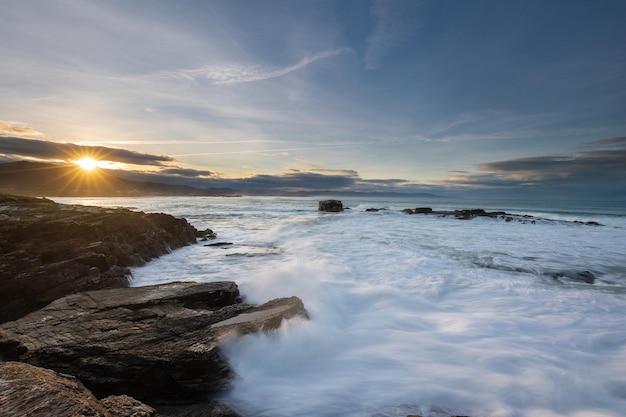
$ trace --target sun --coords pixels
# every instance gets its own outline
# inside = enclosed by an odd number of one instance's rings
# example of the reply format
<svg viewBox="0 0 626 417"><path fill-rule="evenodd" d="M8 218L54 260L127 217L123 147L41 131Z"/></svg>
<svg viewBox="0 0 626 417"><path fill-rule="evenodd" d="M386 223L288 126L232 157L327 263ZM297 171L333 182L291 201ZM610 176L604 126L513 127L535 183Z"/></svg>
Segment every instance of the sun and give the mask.
<svg viewBox="0 0 626 417"><path fill-rule="evenodd" d="M74 161L80 168L86 171L93 171L98 165L98 161L97 161L92 158L86 157L82 158L82 159Z"/></svg>

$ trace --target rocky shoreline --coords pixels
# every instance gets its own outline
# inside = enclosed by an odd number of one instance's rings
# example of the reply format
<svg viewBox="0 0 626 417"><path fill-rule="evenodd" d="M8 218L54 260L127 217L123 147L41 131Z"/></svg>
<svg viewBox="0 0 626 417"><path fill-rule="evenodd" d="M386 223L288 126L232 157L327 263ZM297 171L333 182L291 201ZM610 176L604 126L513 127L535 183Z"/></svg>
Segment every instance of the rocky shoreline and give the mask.
<svg viewBox="0 0 626 417"><path fill-rule="evenodd" d="M180 247L216 236L211 230L198 231L185 220L161 213L146 213L120 209L62 205L46 199L0 195L0 416L199 417L238 417L237 413L211 398L230 386L234 373L220 353L221 345L232 338L254 332L276 330L284 320L296 318L307 319L308 314L301 300L295 297L272 300L262 305L249 305L242 299L236 283L231 281L207 283L179 282L143 287L128 287L131 266L138 266ZM551 220L479 209L447 211L418 207L401 211L413 215L434 215L464 220L482 217L526 223ZM338 199L320 202L318 209L335 213L347 210ZM591 272L574 272L571 278L593 284L595 278ZM594 222L572 222L592 226L602 226ZM205 246L230 245L224 242ZM367 212L387 210L371 208Z"/></svg>
<svg viewBox="0 0 626 417"><path fill-rule="evenodd" d="M220 346L232 337L279 328L283 320L295 317L309 318L302 302L296 297L276 299L259 306L244 303L235 282L196 283L178 282L153 286L128 288L129 268L201 239L215 236L211 230L198 231L185 220L162 214L149 214L121 209L60 205L46 199L0 195L0 416L59 416L236 417L236 412L210 399L228 386L234 374L220 353Z"/></svg>
<svg viewBox="0 0 626 417"><path fill-rule="evenodd" d="M0 195L0 323L15 319L43 307L58 298L75 292L128 286L130 271L128 267L143 265L150 260L183 246L195 243L197 238L212 231L199 232L185 220L160 213L133 212L129 210L57 204L46 199Z"/></svg>

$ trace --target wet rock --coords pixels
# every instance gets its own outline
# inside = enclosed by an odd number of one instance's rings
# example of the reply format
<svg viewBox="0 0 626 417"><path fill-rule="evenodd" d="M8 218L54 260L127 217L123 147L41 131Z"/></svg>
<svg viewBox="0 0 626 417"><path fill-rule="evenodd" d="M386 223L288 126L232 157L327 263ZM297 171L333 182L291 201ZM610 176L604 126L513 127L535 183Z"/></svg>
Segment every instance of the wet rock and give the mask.
<svg viewBox="0 0 626 417"><path fill-rule="evenodd" d="M153 286L102 290L70 295L15 321L3 324L3 331L0 335L0 354L7 360L18 360L78 377L97 397L126 394L150 404L200 403L227 386L234 373L220 354L220 343L232 337L257 331L275 329L286 319L296 316L307 317L303 304L297 297L274 300L257 307L241 302L237 285L232 282L198 283L177 283Z"/></svg>
<svg viewBox="0 0 626 417"><path fill-rule="evenodd" d="M0 362L0 415L8 417L16 416L45 417L87 416L92 417L156 417L156 410L128 396L110 397L100 401L77 379L69 375L60 374L50 370L18 362Z"/></svg>
<svg viewBox="0 0 626 417"><path fill-rule="evenodd" d="M234 244L231 242L215 242L217 243L207 244L203 246L210 247L217 247L230 246Z"/></svg>
<svg viewBox="0 0 626 417"><path fill-rule="evenodd" d="M159 213L148 214L126 210L56 204L51 200L0 195L0 212L4 219L0 224L0 323L15 319L40 308L60 297L76 292L106 288L128 286L129 267L141 265L150 260L196 241L196 230L186 220Z"/></svg>
<svg viewBox="0 0 626 417"><path fill-rule="evenodd" d="M369 212L375 212L388 210L385 208L369 208L364 211Z"/></svg>
<svg viewBox="0 0 626 417"><path fill-rule="evenodd" d="M319 201L318 206L318 211L333 212L340 212L344 210L342 202L338 200L325 200L323 201Z"/></svg>
<svg viewBox="0 0 626 417"><path fill-rule="evenodd" d="M467 210L456 210L453 212L453 216L461 220L467 220L472 219L478 216L488 216L488 215L485 210L481 209L471 209Z"/></svg>
<svg viewBox="0 0 626 417"><path fill-rule="evenodd" d="M214 239L218 236L217 235L213 230L209 229L207 229L200 231L196 230L195 234L196 238L202 239L201 240L201 241L205 241L210 239Z"/></svg>
<svg viewBox="0 0 626 417"><path fill-rule="evenodd" d="M429 214L433 213L433 209L429 207L420 207L418 208L410 208L402 210L404 213L411 214Z"/></svg>

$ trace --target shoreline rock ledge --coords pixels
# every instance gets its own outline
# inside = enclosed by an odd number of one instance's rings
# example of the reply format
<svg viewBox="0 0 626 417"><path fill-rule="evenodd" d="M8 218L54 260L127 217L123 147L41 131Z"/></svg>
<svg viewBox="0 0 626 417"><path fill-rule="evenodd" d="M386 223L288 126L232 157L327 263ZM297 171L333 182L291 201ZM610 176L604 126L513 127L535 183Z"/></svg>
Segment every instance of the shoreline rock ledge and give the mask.
<svg viewBox="0 0 626 417"><path fill-rule="evenodd" d="M158 409L158 405L207 404L211 395L227 388L234 374L220 352L220 345L235 336L278 328L284 320L296 317L309 318L302 302L298 297L276 299L259 306L243 303L237 286L233 281L206 283L177 282L152 286L101 290L69 295L15 321L4 323L0 332L0 360L22 362L76 377L98 398L114 395L129 395Z"/></svg>
<svg viewBox="0 0 626 417"><path fill-rule="evenodd" d="M76 292L128 286L129 267L142 265L152 259L186 245L193 244L204 232L199 232L184 219L161 213L144 213L129 210L58 204L48 199L0 195L0 323L16 319L30 312L34 311L63 296ZM205 234L213 233L209 229Z"/></svg>

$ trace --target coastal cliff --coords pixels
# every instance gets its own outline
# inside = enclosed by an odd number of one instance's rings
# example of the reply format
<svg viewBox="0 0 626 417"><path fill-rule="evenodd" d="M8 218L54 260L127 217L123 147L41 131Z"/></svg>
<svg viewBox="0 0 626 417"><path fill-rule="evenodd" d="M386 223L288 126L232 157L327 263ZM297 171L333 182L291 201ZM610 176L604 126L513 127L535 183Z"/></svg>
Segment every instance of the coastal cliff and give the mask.
<svg viewBox="0 0 626 417"><path fill-rule="evenodd" d="M83 291L127 286L130 273L128 267L141 265L150 260L179 248L196 242L197 230L185 220L176 218L166 214L135 212L125 209L116 209L58 204L46 199L0 195L0 323L15 319L43 307L52 301L68 294Z"/></svg>

